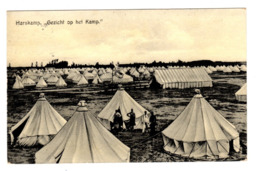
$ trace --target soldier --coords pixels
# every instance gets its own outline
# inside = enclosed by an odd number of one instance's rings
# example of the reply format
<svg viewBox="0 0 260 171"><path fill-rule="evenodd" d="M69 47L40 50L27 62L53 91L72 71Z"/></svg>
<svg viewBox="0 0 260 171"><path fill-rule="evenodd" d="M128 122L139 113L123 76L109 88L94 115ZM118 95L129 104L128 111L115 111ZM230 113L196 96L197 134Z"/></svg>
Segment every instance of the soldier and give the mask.
<svg viewBox="0 0 260 171"><path fill-rule="evenodd" d="M143 125L142 133L145 133L146 129L149 128L150 123L148 113L147 115L147 111L145 111L144 114L142 123Z"/></svg>
<svg viewBox="0 0 260 171"><path fill-rule="evenodd" d="M151 129L150 134L150 135L154 135L155 131L156 121L156 117L153 112L151 112L150 121L149 119L150 123L150 131Z"/></svg>
<svg viewBox="0 0 260 171"><path fill-rule="evenodd" d="M135 119L136 117L134 112L132 108L131 111L131 112L126 115L129 117L130 117L129 127L129 131L130 129L131 131L134 129L135 123Z"/></svg>

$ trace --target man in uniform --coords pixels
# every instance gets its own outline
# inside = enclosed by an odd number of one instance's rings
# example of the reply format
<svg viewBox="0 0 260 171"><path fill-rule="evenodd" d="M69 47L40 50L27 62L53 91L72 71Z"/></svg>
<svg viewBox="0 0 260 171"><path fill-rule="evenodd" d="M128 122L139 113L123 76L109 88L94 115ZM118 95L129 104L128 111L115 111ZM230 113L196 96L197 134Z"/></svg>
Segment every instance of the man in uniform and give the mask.
<svg viewBox="0 0 260 171"><path fill-rule="evenodd" d="M151 132L150 130L150 135L154 135L155 133L156 121L156 117L153 112L151 112L150 121L150 128Z"/></svg>
<svg viewBox="0 0 260 171"><path fill-rule="evenodd" d="M126 115L129 117L130 117L129 128L129 130L133 131L135 125L135 121L136 117L134 112L132 108L131 111L131 112Z"/></svg>

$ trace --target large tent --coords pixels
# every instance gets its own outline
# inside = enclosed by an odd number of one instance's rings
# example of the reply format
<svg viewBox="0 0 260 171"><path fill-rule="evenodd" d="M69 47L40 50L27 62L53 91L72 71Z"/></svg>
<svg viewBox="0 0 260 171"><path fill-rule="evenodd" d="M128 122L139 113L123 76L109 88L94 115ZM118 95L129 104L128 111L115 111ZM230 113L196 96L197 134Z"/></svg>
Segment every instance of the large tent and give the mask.
<svg viewBox="0 0 260 171"><path fill-rule="evenodd" d="M186 88L205 87L211 87L213 86L211 77L207 73L204 68L173 68L171 69L159 69L155 70L154 74L155 80L158 83L163 87L161 88L177 88L182 89Z"/></svg>
<svg viewBox="0 0 260 171"><path fill-rule="evenodd" d="M43 92L42 94L41 92L40 97L36 103L29 112L29 113L24 116L16 125L11 128L10 133L11 139L11 143L14 144L16 143L22 146L31 146L39 144L44 145L48 143L54 134L55 135L59 131L66 122L66 121L49 103L45 98Z"/></svg>
<svg viewBox="0 0 260 171"><path fill-rule="evenodd" d="M247 83L245 83L235 94L237 100L240 101L246 102L247 100Z"/></svg>
<svg viewBox="0 0 260 171"><path fill-rule="evenodd" d="M120 141L101 124L92 114L88 112L85 105L85 101L80 101L76 110L76 111L67 123L53 139L53 140L35 154L36 163L94 163L117 162L129 162L130 156L130 149Z"/></svg>
<svg viewBox="0 0 260 171"><path fill-rule="evenodd" d="M135 101L124 89L120 88L115 94L111 100L105 107L98 115L98 117L102 123L106 128L110 130L111 129L110 124L110 122L113 122L114 114L115 114L115 110L120 109L122 115L123 121L128 121L129 119L130 118L126 115L131 112L131 108L132 109L136 116L136 121L135 119L136 124L134 128L135 129L142 129L145 123L142 123L142 121L144 114L144 113L146 110L149 115L149 111L148 111Z"/></svg>
<svg viewBox="0 0 260 171"><path fill-rule="evenodd" d="M230 142L233 142L233 147L236 152L238 152L240 148L239 139L239 134L234 126L228 121L217 111L203 98L201 94L196 94L186 108L184 110L166 129L162 131L164 144L164 149L169 152L175 154L188 157L198 158L202 157L217 158L227 158L230 150Z"/></svg>

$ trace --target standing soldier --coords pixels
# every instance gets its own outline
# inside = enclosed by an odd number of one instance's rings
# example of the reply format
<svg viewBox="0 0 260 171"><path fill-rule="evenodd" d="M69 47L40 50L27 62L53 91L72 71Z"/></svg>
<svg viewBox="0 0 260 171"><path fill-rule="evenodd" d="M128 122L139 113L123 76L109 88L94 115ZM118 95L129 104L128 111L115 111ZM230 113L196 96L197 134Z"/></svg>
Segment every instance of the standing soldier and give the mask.
<svg viewBox="0 0 260 171"><path fill-rule="evenodd" d="M150 121L149 122L149 117L147 113L147 111L145 111L144 114L142 123L143 125L142 133L145 133L146 129L150 128L149 127Z"/></svg>
<svg viewBox="0 0 260 171"><path fill-rule="evenodd" d="M123 123L122 115L120 109L119 109L115 111L113 125L114 130L116 134L122 129Z"/></svg>
<svg viewBox="0 0 260 171"><path fill-rule="evenodd" d="M150 130L150 135L154 135L155 131L156 121L156 117L153 112L151 112L150 121L150 126L151 132Z"/></svg>
<svg viewBox="0 0 260 171"><path fill-rule="evenodd" d="M130 117L129 128L131 131L134 129L135 123L135 119L136 117L134 112L132 108L131 111L131 112L126 115L129 117Z"/></svg>

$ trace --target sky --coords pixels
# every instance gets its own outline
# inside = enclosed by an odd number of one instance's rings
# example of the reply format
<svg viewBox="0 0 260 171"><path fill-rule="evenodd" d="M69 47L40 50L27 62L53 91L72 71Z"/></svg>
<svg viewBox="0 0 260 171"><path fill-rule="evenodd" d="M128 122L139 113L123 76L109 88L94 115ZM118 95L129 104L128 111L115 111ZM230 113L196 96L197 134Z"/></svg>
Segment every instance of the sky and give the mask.
<svg viewBox="0 0 260 171"><path fill-rule="evenodd" d="M65 60L70 63L74 62L78 64L94 64L98 62L101 64L108 64L112 61L122 63L145 62L160 61L167 62L180 60L184 61L201 60L224 61L246 61L246 9L178 9L174 10L114 10L70 11L7 11L7 64L13 66L30 66L32 62L36 62L45 64L54 59ZM21 22L33 21L40 22L42 25L20 25L16 23ZM57 24L45 25L48 20L53 21L57 21L64 20L64 24ZM85 24L86 20L92 20L100 22L96 24ZM76 25L75 20L84 22Z"/></svg>

